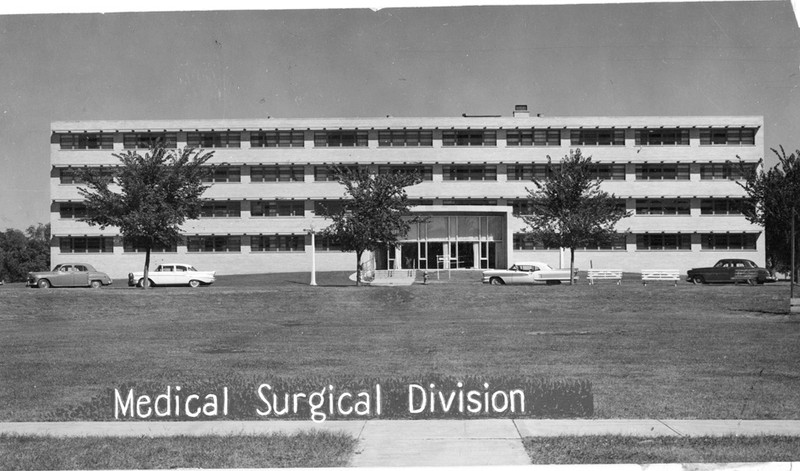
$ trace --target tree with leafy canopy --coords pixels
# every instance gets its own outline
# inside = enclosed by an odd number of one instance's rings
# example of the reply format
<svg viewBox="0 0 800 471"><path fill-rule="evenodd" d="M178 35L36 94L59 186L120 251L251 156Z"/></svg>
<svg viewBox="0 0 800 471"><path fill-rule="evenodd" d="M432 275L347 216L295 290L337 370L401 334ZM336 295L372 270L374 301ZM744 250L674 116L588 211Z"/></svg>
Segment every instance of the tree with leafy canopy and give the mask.
<svg viewBox="0 0 800 471"><path fill-rule="evenodd" d="M593 164L590 157L583 157L579 148L555 165L548 155L547 177L541 180L533 179L536 189L527 188L529 214L519 215L529 226L525 232L526 236L549 247L570 248L570 273L574 273L574 253L576 248L591 245L599 245L611 242L618 234L615 226L621 219L629 216L628 212L618 204L618 198L600 189L601 181L592 175ZM570 285L574 277L570 276Z"/></svg>
<svg viewBox="0 0 800 471"><path fill-rule="evenodd" d="M125 239L137 246L145 249L144 276L144 288L148 287L150 255L153 248L173 245L179 241L181 232L180 225L188 219L198 219L202 205L201 196L208 187L201 182L209 170L204 165L214 153L188 147L181 149L166 149L161 142L155 142L144 155L130 150L120 154L113 154L119 161L118 167L110 175L91 168L80 173L87 188L80 187L79 192L85 199L87 216L82 220L93 226L97 224L100 228L117 227Z"/></svg>
<svg viewBox="0 0 800 471"><path fill-rule="evenodd" d="M50 270L50 224L31 225L24 231L16 229L8 229L4 232L0 232L0 281L7 281L14 282L25 281L28 272L45 271Z"/></svg>
<svg viewBox="0 0 800 471"><path fill-rule="evenodd" d="M412 220L410 207L405 188L421 182L421 178L417 172L394 172L383 174L373 174L364 166L350 168L346 167L331 167L337 181L344 186L346 199L339 211L323 215L332 220L332 224L319 232L322 237L339 246L343 252L356 252L356 284L360 285L362 256L365 252L397 246L399 240L408 233Z"/></svg>
<svg viewBox="0 0 800 471"><path fill-rule="evenodd" d="M748 169L740 159L740 164L745 174L745 180L737 183L744 189L752 203L744 206L743 212L748 221L765 227L765 240L768 268L776 271L787 272L791 271L791 219L800 217L800 149L788 155L781 146L778 150L771 149L778 158L778 164L765 171L759 172L752 168ZM793 281L797 283L800 272L797 253L795 253L795 267L799 267L793 275ZM800 232L800 227L796 227L796 232ZM762 161L755 167L761 167Z"/></svg>

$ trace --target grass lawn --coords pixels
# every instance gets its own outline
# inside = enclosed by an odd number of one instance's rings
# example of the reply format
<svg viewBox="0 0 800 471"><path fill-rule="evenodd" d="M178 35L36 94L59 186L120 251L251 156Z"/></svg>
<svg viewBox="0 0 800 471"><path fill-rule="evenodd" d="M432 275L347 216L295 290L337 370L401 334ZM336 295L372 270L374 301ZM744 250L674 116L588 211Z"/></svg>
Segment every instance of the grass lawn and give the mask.
<svg viewBox="0 0 800 471"><path fill-rule="evenodd" d="M0 435L0 469L17 470L80 469L221 468L328 467L342 467L347 465L355 450L357 440L347 434L324 432L305 432L291 435L276 434L260 436L244 435L234 435L222 437L194 437L184 436L152 438L87 437L65 438Z"/></svg>
<svg viewBox="0 0 800 471"><path fill-rule="evenodd" d="M654 463L733 463L756 462L798 461L800 457L800 437L763 436L751 437L660 437L648 438L621 436L583 436L581 437L551 437L529 438L522 440L525 448L531 458L533 464L600 464L635 463L639 464Z"/></svg>
<svg viewBox="0 0 800 471"><path fill-rule="evenodd" d="M696 286L689 284L652 283L645 287L638 283L561 286L482 286L477 271L449 283L380 288L352 286L343 274L318 274L319 287L308 287L308 274L221 277L215 285L201 288L157 288L146 292L128 287L119 279L112 288L37 290L9 284L0 288L0 421L40 421L57 409L82 404L105 389L126 383L152 382L174 386L188 380L236 374L264 379L339 376L397 377L434 373L450 375L511 375L587 379L593 383L596 418L767 418L800 419L800 316L788 315L788 285L782 283L760 286Z"/></svg>

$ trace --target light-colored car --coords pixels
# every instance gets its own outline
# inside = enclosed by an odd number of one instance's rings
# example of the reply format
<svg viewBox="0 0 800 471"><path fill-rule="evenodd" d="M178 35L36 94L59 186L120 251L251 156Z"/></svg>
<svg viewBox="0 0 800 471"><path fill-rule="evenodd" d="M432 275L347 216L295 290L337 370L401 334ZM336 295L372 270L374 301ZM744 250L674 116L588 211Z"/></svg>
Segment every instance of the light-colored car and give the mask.
<svg viewBox="0 0 800 471"><path fill-rule="evenodd" d="M187 285L193 288L203 285L207 285L215 282L215 271L198 271L192 265L180 263L165 263L157 266L156 269L148 272L148 278L151 286ZM128 286L144 286L144 277L143 272L136 272L128 274Z"/></svg>
<svg viewBox="0 0 800 471"><path fill-rule="evenodd" d="M112 284L112 280L106 273L97 271L93 266L87 263L64 263L55 266L52 271L46 272L28 272L26 280L26 286L42 288L59 287L86 287L99 288L102 286Z"/></svg>
<svg viewBox="0 0 800 471"><path fill-rule="evenodd" d="M569 283L570 279L569 269L554 269L547 264L542 262L517 262L506 270L502 269L497 269L487 270L483 272L483 283L488 283L496 285L509 284L552 284ZM577 268L574 271L574 280L577 281Z"/></svg>

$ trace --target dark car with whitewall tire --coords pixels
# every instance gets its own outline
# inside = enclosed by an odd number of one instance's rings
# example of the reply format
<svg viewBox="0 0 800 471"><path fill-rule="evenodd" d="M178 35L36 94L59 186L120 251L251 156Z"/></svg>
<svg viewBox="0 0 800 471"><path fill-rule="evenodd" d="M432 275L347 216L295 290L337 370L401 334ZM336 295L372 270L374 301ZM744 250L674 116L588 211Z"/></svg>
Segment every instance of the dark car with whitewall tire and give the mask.
<svg viewBox="0 0 800 471"><path fill-rule="evenodd" d="M26 278L26 286L32 287L36 287L44 289L54 287L85 287L98 288L112 284L112 280L106 273L98 271L90 264L86 263L64 263L55 266L52 271L38 272L29 272Z"/></svg>
<svg viewBox="0 0 800 471"><path fill-rule="evenodd" d="M743 259L720 259L713 267L695 268L688 270L687 275L687 281L697 284L724 283L733 283L762 284L775 281L775 277L765 268L760 267L751 260Z"/></svg>

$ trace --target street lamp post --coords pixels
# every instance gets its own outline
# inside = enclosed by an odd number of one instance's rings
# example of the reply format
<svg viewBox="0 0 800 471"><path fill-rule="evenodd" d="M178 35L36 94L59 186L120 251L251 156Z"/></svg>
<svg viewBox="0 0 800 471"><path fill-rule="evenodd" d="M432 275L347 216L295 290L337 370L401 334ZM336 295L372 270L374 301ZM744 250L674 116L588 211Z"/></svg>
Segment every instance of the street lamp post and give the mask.
<svg viewBox="0 0 800 471"><path fill-rule="evenodd" d="M316 279L316 274L315 245L315 230L313 224L309 229L305 229L304 231L310 233L311 237L311 273L310 286L317 286Z"/></svg>
<svg viewBox="0 0 800 471"><path fill-rule="evenodd" d="M796 276L796 240L795 221L797 217L797 213L796 208L792 208L791 233L791 264L790 287L790 298L794 300L794 286L797 281Z"/></svg>

